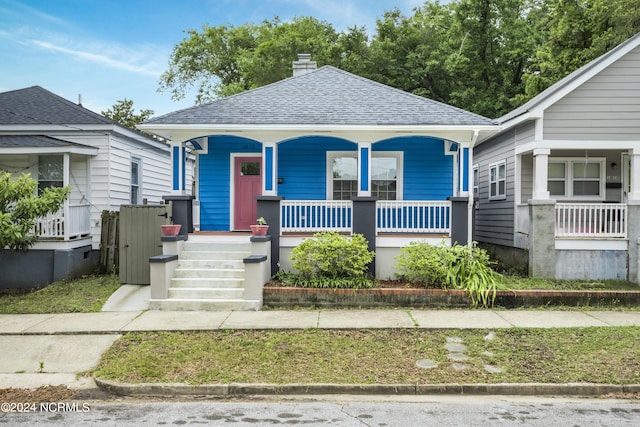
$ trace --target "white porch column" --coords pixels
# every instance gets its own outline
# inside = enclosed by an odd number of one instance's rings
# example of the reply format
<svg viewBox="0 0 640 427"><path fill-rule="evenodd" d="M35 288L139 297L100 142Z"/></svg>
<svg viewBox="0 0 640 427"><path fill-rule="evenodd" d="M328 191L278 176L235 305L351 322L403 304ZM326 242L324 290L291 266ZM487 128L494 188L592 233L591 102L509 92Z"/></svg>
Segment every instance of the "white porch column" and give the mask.
<svg viewBox="0 0 640 427"><path fill-rule="evenodd" d="M635 148L630 150L629 149L630 165L630 191L628 195L628 201L640 201L640 149Z"/></svg>
<svg viewBox="0 0 640 427"><path fill-rule="evenodd" d="M371 153L372 143L358 143L358 197L371 197Z"/></svg>
<svg viewBox="0 0 640 427"><path fill-rule="evenodd" d="M70 223L71 219L70 214L69 200L70 196L64 202L63 207L64 223L65 221L64 232L64 240L66 241L70 239L70 231L72 227ZM70 154L66 152L63 156L63 187L69 186L70 182Z"/></svg>
<svg viewBox="0 0 640 427"><path fill-rule="evenodd" d="M550 194L547 187L548 175L548 158L550 154L550 149L546 148L538 148L533 150L534 161L533 180L533 193L532 198L535 200L550 200Z"/></svg>
<svg viewBox="0 0 640 427"><path fill-rule="evenodd" d="M185 193L186 166L185 161L185 149L180 141L171 141L170 145L171 147L172 180L172 188L171 195L181 195Z"/></svg>
<svg viewBox="0 0 640 427"><path fill-rule="evenodd" d="M262 145L263 180L262 196L277 196L277 144L274 142L262 143Z"/></svg>

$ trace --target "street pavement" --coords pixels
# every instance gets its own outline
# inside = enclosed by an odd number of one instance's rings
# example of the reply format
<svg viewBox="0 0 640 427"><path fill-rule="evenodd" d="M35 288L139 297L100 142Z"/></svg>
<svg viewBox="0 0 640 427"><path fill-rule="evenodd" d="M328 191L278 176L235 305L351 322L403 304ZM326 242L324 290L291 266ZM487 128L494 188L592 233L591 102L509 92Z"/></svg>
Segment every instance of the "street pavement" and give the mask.
<svg viewBox="0 0 640 427"><path fill-rule="evenodd" d="M89 378L75 375L97 365L102 354L124 333L132 331L182 331L238 329L279 329L334 328L343 329L402 328L406 329L425 328L475 329L640 326L640 311L563 311L478 309L474 310L373 309L359 310L337 310L331 309L301 310L192 312L150 311L144 309L149 300L137 287L122 292L131 292L131 297L114 296L119 302L104 305L111 311L92 313L0 315L0 384L0 388L17 387L27 388L63 384L76 389L95 387L95 383Z"/></svg>

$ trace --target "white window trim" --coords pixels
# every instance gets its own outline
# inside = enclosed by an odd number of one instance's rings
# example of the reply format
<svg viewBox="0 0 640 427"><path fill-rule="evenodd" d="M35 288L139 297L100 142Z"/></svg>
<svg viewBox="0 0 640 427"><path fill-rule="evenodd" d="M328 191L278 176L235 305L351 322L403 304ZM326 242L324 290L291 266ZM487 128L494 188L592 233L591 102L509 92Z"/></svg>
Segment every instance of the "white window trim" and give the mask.
<svg viewBox="0 0 640 427"><path fill-rule="evenodd" d="M358 152L356 151L326 151L326 200L333 200L333 159L341 157L347 157L351 156L357 160ZM404 153L401 151L371 151L371 158L382 157L394 157L397 159L396 182L396 200L403 200L403 165ZM373 176L373 169L369 171Z"/></svg>
<svg viewBox="0 0 640 427"><path fill-rule="evenodd" d="M488 175L488 183L489 181L488 190L489 200L506 200L507 184L507 176L506 159L500 161L489 164L488 169L489 174ZM491 183L492 185L491 176L491 170L495 167L498 171L500 166L504 166L505 170L504 179L504 194L497 193L496 195L491 195ZM495 181L496 185L496 191L499 191L499 186L500 178ZM498 172L495 176L499 176Z"/></svg>
<svg viewBox="0 0 640 427"><path fill-rule="evenodd" d="M565 195L551 195L551 198L558 200L573 200L604 201L606 198L606 158L602 157L591 157L587 158L581 157L549 157L548 163L565 163ZM589 163L597 163L600 165L599 196L573 195L573 165L577 163L585 164L585 160Z"/></svg>

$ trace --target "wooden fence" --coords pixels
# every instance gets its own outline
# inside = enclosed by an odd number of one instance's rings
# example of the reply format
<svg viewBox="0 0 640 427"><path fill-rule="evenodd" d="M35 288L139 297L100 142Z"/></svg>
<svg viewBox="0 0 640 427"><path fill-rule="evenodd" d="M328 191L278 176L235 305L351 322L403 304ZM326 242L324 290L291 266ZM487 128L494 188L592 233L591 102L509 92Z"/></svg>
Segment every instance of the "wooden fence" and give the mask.
<svg viewBox="0 0 640 427"><path fill-rule="evenodd" d="M109 211L103 210L101 217L101 222L102 226L101 231L100 254L99 260L100 262L100 270L102 273L111 272L116 273L119 268L119 212L115 211Z"/></svg>

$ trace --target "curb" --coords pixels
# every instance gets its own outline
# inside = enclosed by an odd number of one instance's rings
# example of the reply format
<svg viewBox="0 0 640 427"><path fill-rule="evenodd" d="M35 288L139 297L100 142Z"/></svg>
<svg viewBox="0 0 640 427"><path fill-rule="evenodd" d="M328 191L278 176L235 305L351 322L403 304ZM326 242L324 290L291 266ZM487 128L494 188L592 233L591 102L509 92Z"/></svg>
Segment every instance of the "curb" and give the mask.
<svg viewBox="0 0 640 427"><path fill-rule="evenodd" d="M286 395L322 395L339 394L362 395L430 395L436 394L459 395L509 395L532 396L598 396L607 394L630 393L640 393L640 384L619 385L611 384L578 383L556 384L535 383L459 384L452 383L442 384L255 384L241 383L192 385L180 383L147 383L135 384L121 383L94 377L95 383L102 390L120 396L211 396Z"/></svg>

